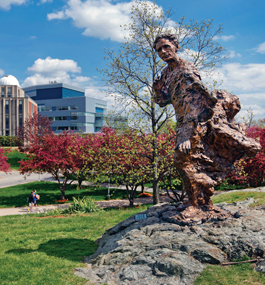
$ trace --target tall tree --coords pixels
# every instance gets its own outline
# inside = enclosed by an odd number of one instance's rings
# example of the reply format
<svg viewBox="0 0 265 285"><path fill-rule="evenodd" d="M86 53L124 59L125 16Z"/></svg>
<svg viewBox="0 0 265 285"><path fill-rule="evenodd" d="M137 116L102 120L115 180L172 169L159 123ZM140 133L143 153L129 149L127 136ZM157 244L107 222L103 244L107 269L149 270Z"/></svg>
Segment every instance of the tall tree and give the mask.
<svg viewBox="0 0 265 285"><path fill-rule="evenodd" d="M17 131L17 135L22 142L24 142L24 145L28 145L33 143L40 143L42 139L44 136L52 133L52 126L51 128L52 123L47 116L44 116L40 114L34 113L32 117L27 118L23 124Z"/></svg>
<svg viewBox="0 0 265 285"><path fill-rule="evenodd" d="M200 22L193 21L185 22L185 17L181 18L179 22L171 21L171 11L165 12L154 3L147 1L136 0L132 6L131 15L131 23L122 27L128 34L118 51L110 50L105 50L107 64L107 68L102 70L103 79L109 87L109 93L115 96L116 105L130 118L130 126L143 134L146 133L151 134L150 139L150 143L152 151L152 176L154 204L159 203L158 187L161 176L158 171L159 160L158 147L158 137L167 121L174 116L174 112L170 106L162 109L155 105L154 98L154 91L152 87L152 83L157 77L165 65L159 58L153 48L153 43L157 35L165 32L169 32L177 34L181 48L180 52L197 66L201 70L203 69L209 71L220 65L225 58L224 54L225 50L216 40L217 36L223 31L221 25L216 28L213 25L213 20L204 20Z"/></svg>

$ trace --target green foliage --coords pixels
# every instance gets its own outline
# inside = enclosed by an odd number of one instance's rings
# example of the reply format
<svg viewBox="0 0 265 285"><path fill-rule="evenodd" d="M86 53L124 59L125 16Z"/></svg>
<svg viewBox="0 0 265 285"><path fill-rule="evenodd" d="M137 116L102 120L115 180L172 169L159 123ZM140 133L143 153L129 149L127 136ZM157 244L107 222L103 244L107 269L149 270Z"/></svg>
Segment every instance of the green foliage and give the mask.
<svg viewBox="0 0 265 285"><path fill-rule="evenodd" d="M96 212L101 210L96 204L94 200L90 197L84 197L82 198L78 197L77 200L74 196L73 198L73 203L63 212L65 213L69 213L73 214L80 213L87 213Z"/></svg>
<svg viewBox="0 0 265 285"><path fill-rule="evenodd" d="M238 189L242 189L246 188L246 184L240 185L236 185L232 183L231 183L229 179L225 179L222 183L216 186L215 189L215 190L219 191L234 190Z"/></svg>
<svg viewBox="0 0 265 285"><path fill-rule="evenodd" d="M11 146L13 147L17 146L21 146L22 144L21 140L18 137L14 136L0 136L0 146Z"/></svg>
<svg viewBox="0 0 265 285"><path fill-rule="evenodd" d="M6 162L10 163L11 170L12 169L18 170L20 166L20 163L17 162L21 160L26 160L27 158L25 154L20 152L16 149L13 149L8 155L8 161Z"/></svg>

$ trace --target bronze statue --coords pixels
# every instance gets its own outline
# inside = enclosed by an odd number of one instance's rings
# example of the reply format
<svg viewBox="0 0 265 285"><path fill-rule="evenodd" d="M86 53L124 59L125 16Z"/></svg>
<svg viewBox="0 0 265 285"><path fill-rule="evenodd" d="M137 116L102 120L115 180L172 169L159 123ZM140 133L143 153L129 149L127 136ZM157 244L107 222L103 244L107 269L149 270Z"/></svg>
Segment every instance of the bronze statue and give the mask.
<svg viewBox="0 0 265 285"><path fill-rule="evenodd" d="M214 186L221 181L232 168L235 161L241 158L245 155L250 156L254 156L261 148L258 142L246 136L243 124L239 124L235 122L234 117L240 110L240 103L238 97L229 93L224 90L217 90L210 92L202 83L200 75L195 66L190 62L181 58L176 54L179 49L179 45L175 35L169 34L162 34L156 38L153 48L157 51L160 58L168 64L163 70L160 77L153 82L153 86L155 93L155 101L161 108L171 103L175 110L177 123L176 132L176 143L174 163L181 176L187 192L189 201L188 205L197 208L205 208L209 209L213 208L211 197L214 192Z"/></svg>

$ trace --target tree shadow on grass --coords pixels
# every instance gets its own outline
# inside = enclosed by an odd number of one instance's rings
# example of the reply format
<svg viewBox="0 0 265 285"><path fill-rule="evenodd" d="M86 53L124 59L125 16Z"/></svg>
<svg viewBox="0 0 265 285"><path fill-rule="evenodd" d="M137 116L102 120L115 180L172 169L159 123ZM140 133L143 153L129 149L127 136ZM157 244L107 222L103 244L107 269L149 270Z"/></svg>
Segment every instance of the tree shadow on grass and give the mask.
<svg viewBox="0 0 265 285"><path fill-rule="evenodd" d="M71 261L78 262L82 262L85 256L89 256L95 252L98 246L95 241L87 239L82 239L67 238L61 239L51 240L45 243L39 245L38 249L27 249L23 248L9 250L4 253L20 255L32 253L37 252L43 252L49 256L53 256L55 257L67 259Z"/></svg>

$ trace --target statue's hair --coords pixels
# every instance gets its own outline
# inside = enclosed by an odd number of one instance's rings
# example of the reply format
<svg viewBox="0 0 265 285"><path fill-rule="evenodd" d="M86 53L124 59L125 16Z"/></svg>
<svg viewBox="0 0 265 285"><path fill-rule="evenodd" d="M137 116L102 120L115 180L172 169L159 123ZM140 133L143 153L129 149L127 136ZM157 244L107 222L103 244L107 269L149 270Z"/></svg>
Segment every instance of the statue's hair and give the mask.
<svg viewBox="0 0 265 285"><path fill-rule="evenodd" d="M153 47L156 51L156 44L162 39L168 39L170 41L176 46L177 50L179 49L179 43L175 34L165 33L158 35L155 40L153 44Z"/></svg>

